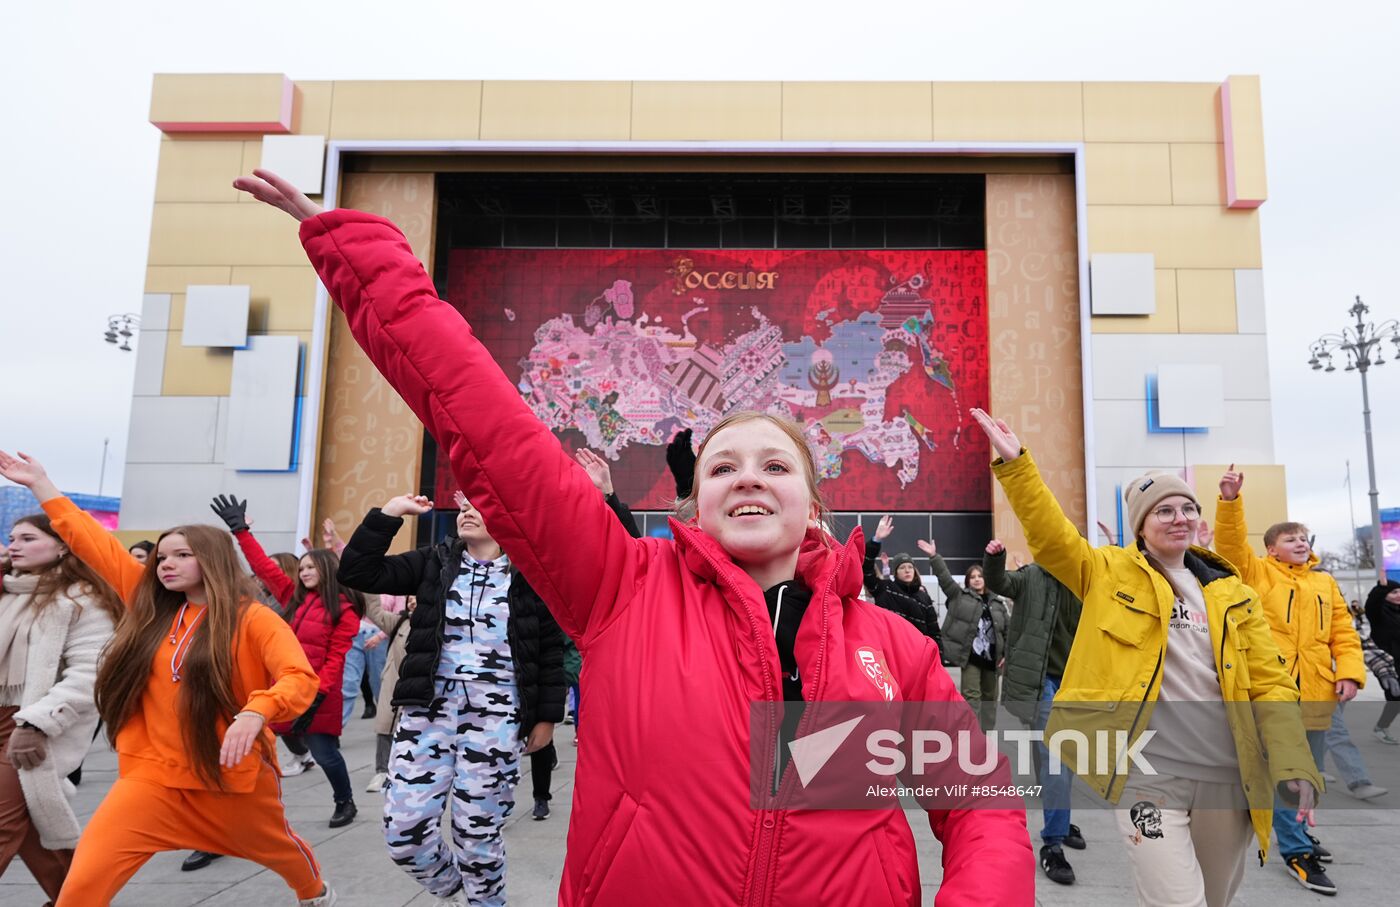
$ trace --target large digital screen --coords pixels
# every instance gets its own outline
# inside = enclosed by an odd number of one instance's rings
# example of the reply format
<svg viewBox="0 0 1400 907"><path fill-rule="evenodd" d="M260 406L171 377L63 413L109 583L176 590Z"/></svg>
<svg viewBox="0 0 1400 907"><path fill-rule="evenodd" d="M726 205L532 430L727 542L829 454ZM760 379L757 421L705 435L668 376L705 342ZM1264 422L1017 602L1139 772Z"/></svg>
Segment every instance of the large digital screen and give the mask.
<svg viewBox="0 0 1400 907"><path fill-rule="evenodd" d="M531 408L569 450L587 445L610 461L618 495L636 509L669 509L676 491L664 459L664 448L680 429L693 428L697 441L727 413L744 408L784 414L802 424L818 462L824 498L833 510L990 511L989 444L966 412L989 402L985 251L454 249L449 253L447 297L471 325ZM436 499L450 502L454 480L440 461Z"/></svg>

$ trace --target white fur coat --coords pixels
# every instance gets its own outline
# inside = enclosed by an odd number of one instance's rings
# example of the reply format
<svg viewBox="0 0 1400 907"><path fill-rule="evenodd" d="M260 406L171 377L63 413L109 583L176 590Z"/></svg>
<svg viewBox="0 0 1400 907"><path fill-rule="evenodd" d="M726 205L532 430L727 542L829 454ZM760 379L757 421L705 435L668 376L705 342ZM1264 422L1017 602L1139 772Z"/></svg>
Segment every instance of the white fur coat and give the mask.
<svg viewBox="0 0 1400 907"><path fill-rule="evenodd" d="M91 744L98 719L94 698L94 686L99 655L115 630L111 617L96 602L72 589L70 595L60 595L37 616L30 628L25 678L15 719L39 728L48 738L48 757L38 767L18 772L28 811L45 849L74 849L81 830L68 799L76 792L66 776L81 764Z"/></svg>

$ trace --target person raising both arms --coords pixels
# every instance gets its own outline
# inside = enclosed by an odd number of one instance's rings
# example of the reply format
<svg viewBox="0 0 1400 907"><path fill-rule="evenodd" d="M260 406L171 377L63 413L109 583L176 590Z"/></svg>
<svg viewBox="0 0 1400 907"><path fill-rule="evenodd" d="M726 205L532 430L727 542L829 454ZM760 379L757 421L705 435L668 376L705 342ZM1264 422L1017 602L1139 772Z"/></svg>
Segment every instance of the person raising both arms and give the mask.
<svg viewBox="0 0 1400 907"><path fill-rule="evenodd" d="M865 587L875 604L905 618L921 633L942 647L938 615L931 597L924 586L913 560L907 553L900 553L891 559L892 579L880 578L875 561L882 556L881 545L893 530L893 518L887 514L879 520L873 539L866 543L863 573Z"/></svg>
<svg viewBox="0 0 1400 907"><path fill-rule="evenodd" d="M49 899L57 900L81 831L62 779L81 765L99 721L93 691L99 656L123 610L113 588L68 550L44 513L21 517L11 527L6 564L0 565L0 877L18 854Z"/></svg>
<svg viewBox="0 0 1400 907"><path fill-rule="evenodd" d="M995 729L999 678L1005 659L1009 610L1004 599L987 588L984 567L979 564L970 565L965 572L965 586L957 583L933 540L918 540L917 545L930 559L931 568L948 600L943 627L945 662L960 667L960 691L967 702L976 710L981 730L989 732Z"/></svg>
<svg viewBox="0 0 1400 907"><path fill-rule="evenodd" d="M277 613L258 602L227 533L204 525L184 525L167 530L158 537L154 556L144 567L131 557L119 540L57 490L37 460L0 451L0 476L30 488L66 546L117 591L127 608L97 670L96 703L118 756L118 778L85 828L55 907L104 907L154 853L190 848L244 858L278 873L296 893L299 907L332 907L338 898L324 879L310 846L292 831L286 819L269 722L302 715L314 698L318 682L291 630Z"/></svg>
<svg viewBox="0 0 1400 907"><path fill-rule="evenodd" d="M917 904L922 898L913 835L900 808L845 809L785 808L802 791L770 724L750 751L752 704L773 715L784 702L900 701L944 706L947 733L965 736L974 765L985 756L986 743L927 639L901 618L860 599L863 536L839 546L821 527L822 506L811 449L799 426L767 414L736 411L715 424L696 453L694 485L670 526L674 539L631 538L585 474L528 406L459 313L441 299L399 230L383 218L348 210L324 211L283 179L262 169L233 185L297 218L307 253L359 343L450 457L453 474L501 547L579 645L593 708L580 756L559 904L694 905ZM926 817L944 849L939 907L1033 904L1035 871L1021 800L994 796L980 807L930 808ZM989 785L1010 784L1006 760L992 755ZM878 661L884 683L874 683L860 652Z"/></svg>
<svg viewBox="0 0 1400 907"><path fill-rule="evenodd" d="M1223 907L1231 902L1243 878L1252 830L1261 862L1267 858L1276 789L1293 803L1295 817L1311 824L1316 792L1323 785L1304 736L1297 689L1281 662L1257 595L1224 558L1192 545L1201 511L1191 488L1177 476L1164 473L1142 475L1127 485L1125 530L1136 538L1123 546L1092 547L1064 513L1009 425L974 408L971 415L989 438L994 455L993 471L1021 525L1035 561L1083 602L1081 616L1045 733L1052 738L1061 730L1123 738L1130 747L1151 730L1141 751L1157 774L1114 768L1121 757L1076 746L1063 748L1065 759L1095 793L1115 804L1140 905Z"/></svg>

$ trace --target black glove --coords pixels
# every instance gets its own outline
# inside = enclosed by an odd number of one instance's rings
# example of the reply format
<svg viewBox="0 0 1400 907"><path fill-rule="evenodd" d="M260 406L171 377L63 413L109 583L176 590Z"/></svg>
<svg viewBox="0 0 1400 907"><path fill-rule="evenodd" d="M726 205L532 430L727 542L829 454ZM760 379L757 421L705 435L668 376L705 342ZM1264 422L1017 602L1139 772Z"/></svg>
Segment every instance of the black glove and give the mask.
<svg viewBox="0 0 1400 907"><path fill-rule="evenodd" d="M692 448L693 430L685 429L677 434L666 447L666 462L675 480L677 497L684 498L690 494L693 486L696 457Z"/></svg>
<svg viewBox="0 0 1400 907"><path fill-rule="evenodd" d="M247 531L249 527L246 518L246 499L240 503L235 496L219 495L212 499L211 508L225 523L231 532Z"/></svg>
<svg viewBox="0 0 1400 907"><path fill-rule="evenodd" d="M323 692L318 692L309 708L291 724L290 732L296 734L302 734L306 733L319 707L327 695Z"/></svg>

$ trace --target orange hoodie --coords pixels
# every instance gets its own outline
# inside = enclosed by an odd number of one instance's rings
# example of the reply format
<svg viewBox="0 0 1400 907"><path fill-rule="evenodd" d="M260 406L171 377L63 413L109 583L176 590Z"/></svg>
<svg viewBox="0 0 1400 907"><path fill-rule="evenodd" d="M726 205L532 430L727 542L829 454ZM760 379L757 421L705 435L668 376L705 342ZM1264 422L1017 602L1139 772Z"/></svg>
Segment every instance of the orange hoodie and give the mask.
<svg viewBox="0 0 1400 907"><path fill-rule="evenodd" d="M261 603L250 602L238 627L233 664L234 700L244 703L240 710L256 711L266 719L259 743L234 769L220 769L225 792L247 793L253 790L263 759L275 766L275 746L269 723L294 719L311 705L319 684L294 633L281 617ZM156 650L140 708L118 732L116 740L120 777L146 779L171 788L210 789L195 773L182 738L177 700L179 685L173 678L172 665L178 643L165 636ZM146 568L129 555L123 544L65 496L42 504L56 532L77 557L96 570L128 603ZM179 640L203 609L189 608L171 632ZM218 733L221 740L229 722L220 719Z"/></svg>

